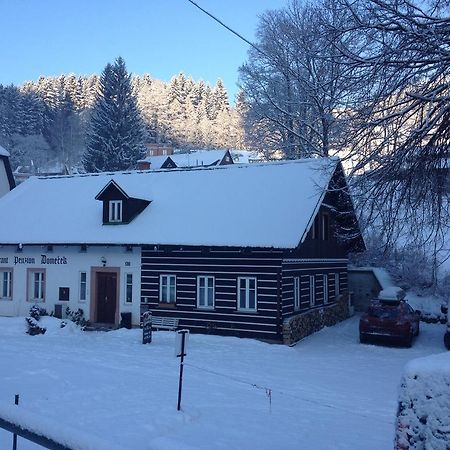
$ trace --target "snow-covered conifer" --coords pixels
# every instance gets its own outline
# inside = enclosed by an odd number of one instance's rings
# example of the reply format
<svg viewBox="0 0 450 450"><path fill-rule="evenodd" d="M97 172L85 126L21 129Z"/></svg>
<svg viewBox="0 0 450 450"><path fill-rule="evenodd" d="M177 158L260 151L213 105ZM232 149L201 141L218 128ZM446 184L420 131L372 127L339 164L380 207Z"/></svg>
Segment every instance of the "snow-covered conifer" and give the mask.
<svg viewBox="0 0 450 450"><path fill-rule="evenodd" d="M95 172L125 170L133 167L144 154L144 137L141 117L137 105L136 98L132 95L131 77L127 72L124 60L120 56L113 64L107 64L102 74L100 82L100 90L91 120L91 125L87 150L83 157L83 165L88 172Z"/></svg>

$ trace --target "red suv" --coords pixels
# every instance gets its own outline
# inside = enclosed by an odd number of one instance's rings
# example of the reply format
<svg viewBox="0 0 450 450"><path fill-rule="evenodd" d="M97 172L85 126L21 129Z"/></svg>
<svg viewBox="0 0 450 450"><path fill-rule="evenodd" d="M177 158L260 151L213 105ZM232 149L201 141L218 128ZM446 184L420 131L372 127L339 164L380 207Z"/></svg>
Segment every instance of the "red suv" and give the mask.
<svg viewBox="0 0 450 450"><path fill-rule="evenodd" d="M415 311L405 300L390 300L376 299L370 305L367 312L361 316L359 327L360 337L360 342L364 343L371 339L376 338L394 340L403 344L409 347L412 343L413 337L419 334L420 311Z"/></svg>

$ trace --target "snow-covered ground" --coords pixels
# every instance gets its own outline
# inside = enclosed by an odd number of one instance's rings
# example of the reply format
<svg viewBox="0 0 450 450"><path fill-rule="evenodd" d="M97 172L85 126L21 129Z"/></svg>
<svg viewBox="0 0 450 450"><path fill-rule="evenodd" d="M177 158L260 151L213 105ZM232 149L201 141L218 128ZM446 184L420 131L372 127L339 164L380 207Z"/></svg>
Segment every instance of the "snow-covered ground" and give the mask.
<svg viewBox="0 0 450 450"><path fill-rule="evenodd" d="M150 345L141 345L141 330L120 330L107 333L81 332L72 328L58 329L56 319L44 318L49 329L43 337L24 335L24 318L0 318L0 414L23 413L24 420L36 420L36 427L51 427L50 433L72 439L79 434L82 441L90 435L95 443L91 448L97 450L119 448L136 450L247 449L303 449L354 449L375 450L392 449L398 387L404 366L411 359L445 351L443 343L444 325L421 324L422 332L411 349L358 344L358 317L354 317L336 326L323 330L305 339L292 348L245 339L191 334L186 360L182 412L176 412L179 361L174 355L174 332L156 332ZM11 434L0 430L0 449L11 448ZM19 450L38 449L32 444L21 440ZM11 406L16 393L20 394L20 407ZM271 405L268 395L271 388Z"/></svg>

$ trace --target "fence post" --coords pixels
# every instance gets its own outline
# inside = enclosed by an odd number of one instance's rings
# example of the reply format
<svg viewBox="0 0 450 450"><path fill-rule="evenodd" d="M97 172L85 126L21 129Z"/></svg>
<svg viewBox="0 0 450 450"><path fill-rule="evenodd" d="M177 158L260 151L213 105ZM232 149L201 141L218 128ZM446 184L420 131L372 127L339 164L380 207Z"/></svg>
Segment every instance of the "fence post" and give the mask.
<svg viewBox="0 0 450 450"><path fill-rule="evenodd" d="M15 433L13 433L13 450L17 450L17 434ZM19 403L19 396L17 393L15 396L15 405L18 405Z"/></svg>

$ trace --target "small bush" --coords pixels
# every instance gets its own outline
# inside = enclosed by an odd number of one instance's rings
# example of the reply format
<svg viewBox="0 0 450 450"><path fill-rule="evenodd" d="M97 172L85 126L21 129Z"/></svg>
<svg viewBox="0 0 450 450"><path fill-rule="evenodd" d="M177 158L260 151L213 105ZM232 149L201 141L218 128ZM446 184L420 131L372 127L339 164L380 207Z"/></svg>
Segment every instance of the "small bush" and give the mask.
<svg viewBox="0 0 450 450"><path fill-rule="evenodd" d="M66 309L66 313L67 319L73 322L82 329L89 325L89 322L85 319L84 315L84 311L80 308L76 311L72 311L68 306Z"/></svg>
<svg viewBox="0 0 450 450"><path fill-rule="evenodd" d="M27 329L26 334L32 335L45 334L47 328L40 327L38 323L40 317L48 315L47 311L43 308L41 308L36 304L30 308L29 313L30 316L26 318Z"/></svg>

